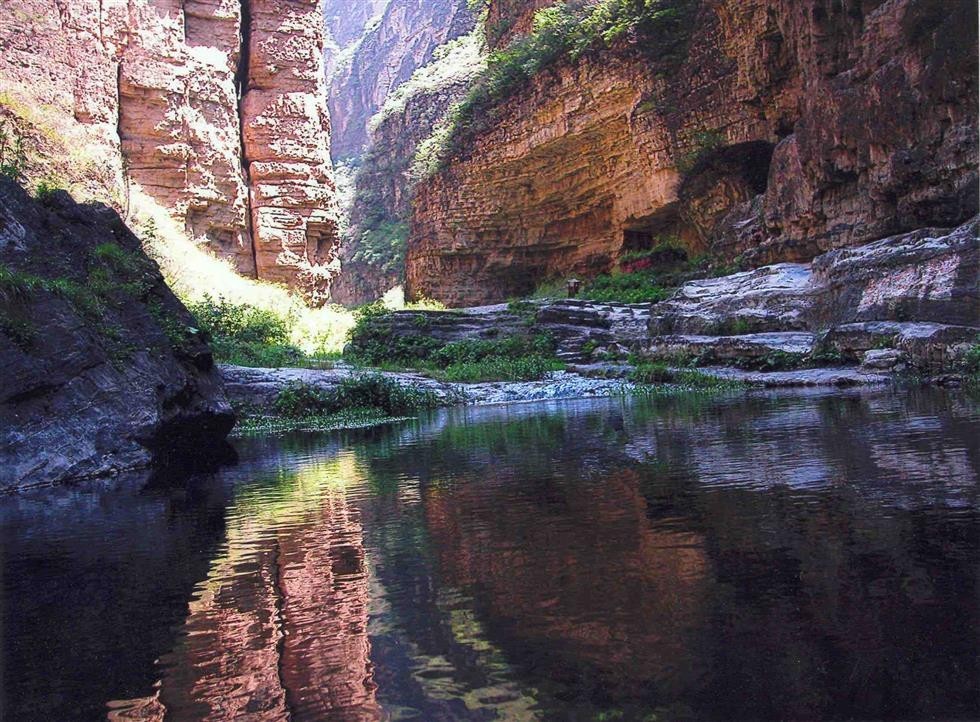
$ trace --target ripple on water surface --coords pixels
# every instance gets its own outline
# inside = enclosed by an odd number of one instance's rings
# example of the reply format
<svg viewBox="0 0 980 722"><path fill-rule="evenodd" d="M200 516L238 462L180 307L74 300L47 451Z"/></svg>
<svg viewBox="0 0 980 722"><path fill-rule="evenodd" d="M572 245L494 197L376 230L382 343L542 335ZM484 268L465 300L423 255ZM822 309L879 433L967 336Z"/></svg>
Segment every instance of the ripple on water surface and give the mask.
<svg viewBox="0 0 980 722"><path fill-rule="evenodd" d="M980 716L978 575L978 408L963 395L877 391L641 400L615 399L459 409L377 430L242 440L240 464L211 477L108 489L76 489L0 500L3 529L3 711L11 719L234 719L271 720L709 719L908 719Z"/></svg>

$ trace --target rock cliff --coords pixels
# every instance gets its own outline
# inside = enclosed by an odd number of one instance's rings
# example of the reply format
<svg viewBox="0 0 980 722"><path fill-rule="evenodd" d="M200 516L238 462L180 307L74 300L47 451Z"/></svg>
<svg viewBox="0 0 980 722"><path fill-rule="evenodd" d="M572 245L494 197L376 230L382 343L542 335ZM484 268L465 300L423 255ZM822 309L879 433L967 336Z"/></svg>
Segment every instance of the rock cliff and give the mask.
<svg viewBox="0 0 980 722"><path fill-rule="evenodd" d="M49 145L55 137L68 149L60 165L44 168L57 184L74 177L81 167L98 166L92 173L100 181L91 196L112 202L119 210L127 209L127 184L131 179L172 212L193 237L232 261L240 272L298 287L314 301L325 297L332 274L336 233L323 60L323 9L319 0L133 0L113 2L50 0L12 0L0 21L0 77L5 83L0 109L41 156L51 157Z"/></svg>
<svg viewBox="0 0 980 722"><path fill-rule="evenodd" d="M681 57L661 57L628 35L610 47L595 47L576 61L562 60L532 77L525 88L493 107L493 124L469 138L444 169L418 187L408 248L407 281L409 295L426 295L456 306L485 303L528 292L541 281L570 274L591 276L608 270L624 251L647 248L663 237L678 237L694 252L751 266L784 261L808 261L820 253L927 226L955 226L977 213L977 10L974 2L918 0L804 0L694 0ZM525 31L535 4L493 1L489 21Z"/></svg>
<svg viewBox="0 0 980 722"><path fill-rule="evenodd" d="M367 31L349 58L339 64L331 80L329 106L333 129L332 146L334 160L360 156L368 143L368 121L382 106L390 92L409 79L414 71L430 62L437 47L472 30L474 20L464 0L390 0L378 24Z"/></svg>
<svg viewBox="0 0 980 722"><path fill-rule="evenodd" d="M111 209L101 205L77 205L64 191L55 191L36 202L14 183L0 179L0 365L5 369L0 384L0 492L110 474L155 463L185 463L189 456L211 457L224 450L223 439L235 421L208 347L194 328L194 320L166 286L157 266L142 253L140 242Z"/></svg>
<svg viewBox="0 0 980 722"><path fill-rule="evenodd" d="M445 123L449 111L466 93L474 77L484 66L484 55L478 31L474 31L438 49L431 63L417 70L410 79L394 90L369 125L371 140L357 170L348 228L341 245L342 270L332 286L332 299L340 303L355 305L375 300L403 281L405 251L413 190L424 161L425 149L420 147Z"/></svg>

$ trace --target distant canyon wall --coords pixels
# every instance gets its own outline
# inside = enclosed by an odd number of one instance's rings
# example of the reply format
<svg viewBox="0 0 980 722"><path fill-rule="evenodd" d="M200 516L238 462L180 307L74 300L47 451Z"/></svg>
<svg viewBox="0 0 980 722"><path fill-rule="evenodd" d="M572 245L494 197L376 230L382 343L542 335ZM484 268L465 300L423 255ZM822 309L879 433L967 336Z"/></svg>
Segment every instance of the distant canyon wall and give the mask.
<svg viewBox="0 0 980 722"><path fill-rule="evenodd" d="M482 53L479 40L473 32L476 21L466 0L387 0L376 23L365 29L362 10L349 9L345 20L329 31L339 38L348 38L346 49L338 50L340 57L332 58L328 49L328 63L339 63L330 77L330 110L334 130L333 155L350 175L352 187L342 212L346 220L340 250L341 270L331 287L331 300L354 306L374 300L403 282L404 253L413 183L409 170L419 146L443 120L451 106L466 92ZM340 13L340 6L351 0L327 0ZM363 36L349 41L356 27L363 29Z"/></svg>
<svg viewBox="0 0 980 722"><path fill-rule="evenodd" d="M672 61L628 37L613 48L593 50L576 63L564 62L537 74L526 87L497 107L493 125L472 138L446 168L417 188L406 270L409 295L426 295L456 306L497 301L532 290L541 281L572 274L590 276L609 270L624 251L646 248L661 238L678 238L694 252L745 265L808 260L822 252L925 226L953 226L977 213L977 7L973 2L921 0L692 0L694 14L683 56ZM526 30L537 3L492 0L488 23Z"/></svg>
<svg viewBox="0 0 980 722"><path fill-rule="evenodd" d="M337 225L329 147L330 134L323 63L323 0L10 0L0 21L0 108L42 153L53 135L71 139L80 155L98 155L115 206L126 207L126 179L132 179L171 212L194 238L233 263L239 272L298 288L313 302L325 301L336 270Z"/></svg>
<svg viewBox="0 0 980 722"><path fill-rule="evenodd" d="M469 31L475 22L465 0L389 0L379 23L365 32L348 58L338 65L331 79L329 105L330 115L333 125L333 158L337 160L360 156L368 145L368 121L382 106L390 93L410 78L414 71L428 63L439 46ZM336 4L344 0L332 0ZM352 21L358 16L351 15Z"/></svg>

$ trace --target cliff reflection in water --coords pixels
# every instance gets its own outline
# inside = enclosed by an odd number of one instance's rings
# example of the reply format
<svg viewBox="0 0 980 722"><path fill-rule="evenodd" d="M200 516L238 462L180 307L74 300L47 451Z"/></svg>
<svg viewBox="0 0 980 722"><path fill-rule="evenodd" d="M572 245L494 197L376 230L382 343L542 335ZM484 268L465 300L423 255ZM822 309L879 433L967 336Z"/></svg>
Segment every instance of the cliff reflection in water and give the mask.
<svg viewBox="0 0 980 722"><path fill-rule="evenodd" d="M89 504L0 500L7 565L4 578L4 703L15 719L91 719L108 704L111 719L375 720L612 719L907 719L980 717L979 613L978 406L961 395L878 392L662 400L604 400L456 410L421 421L339 435L306 435L241 442L242 464L180 490L86 497ZM104 601L103 613L78 613L92 597Z"/></svg>
<svg viewBox="0 0 980 722"><path fill-rule="evenodd" d="M198 585L176 647L161 659L157 694L145 699L116 704L112 717L119 719L210 719L263 720L302 719L376 719L381 717L371 676L367 630L369 593L359 512L348 503L344 482L354 476L352 453L338 453L324 461L310 459L297 468L277 471L269 481L243 490L228 513L227 540L204 581Z"/></svg>

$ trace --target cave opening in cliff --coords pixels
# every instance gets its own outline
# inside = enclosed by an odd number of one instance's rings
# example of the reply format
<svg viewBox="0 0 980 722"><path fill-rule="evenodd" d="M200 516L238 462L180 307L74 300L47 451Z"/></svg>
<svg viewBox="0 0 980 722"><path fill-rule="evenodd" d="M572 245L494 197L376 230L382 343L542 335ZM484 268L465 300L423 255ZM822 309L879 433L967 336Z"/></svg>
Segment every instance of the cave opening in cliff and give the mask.
<svg viewBox="0 0 980 722"><path fill-rule="evenodd" d="M623 226L622 253L647 251L660 247L670 250L663 259L665 263L684 260L686 253L679 248L687 246L688 241L696 239L696 236L686 224L680 214L678 203L674 202L662 207L650 215L631 219Z"/></svg>
<svg viewBox="0 0 980 722"><path fill-rule="evenodd" d="M767 191L774 144L767 141L759 140L728 145L704 154L684 176L678 190L679 215L683 220L688 232L691 247L705 252L716 246L718 239L725 234L726 220L735 209L741 208L746 211L750 202Z"/></svg>

